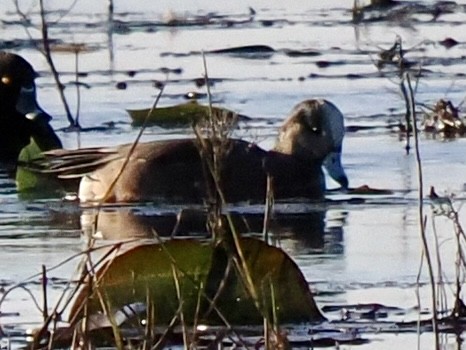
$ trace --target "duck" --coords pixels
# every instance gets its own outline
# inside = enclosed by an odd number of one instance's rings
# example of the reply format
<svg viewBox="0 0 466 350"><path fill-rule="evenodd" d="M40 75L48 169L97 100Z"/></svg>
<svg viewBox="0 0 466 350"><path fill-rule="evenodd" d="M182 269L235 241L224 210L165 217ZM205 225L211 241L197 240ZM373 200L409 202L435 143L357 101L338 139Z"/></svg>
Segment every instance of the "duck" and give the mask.
<svg viewBox="0 0 466 350"><path fill-rule="evenodd" d="M19 154L24 147L30 143L31 138L35 138L41 150L45 151L60 148L62 148L62 143L54 131L50 124L52 117L43 110L37 102L35 80L38 75L30 64L25 59L18 55L10 52L0 51L0 163L7 168L16 166L16 162Z"/></svg>
<svg viewBox="0 0 466 350"><path fill-rule="evenodd" d="M46 159L39 164L40 172L70 180L80 178L78 196L81 202L94 203L102 202L121 203L148 202L162 199L178 202L202 203L211 197L217 186L206 161L212 153L214 146L211 139L192 138L144 142L133 148L133 143L111 147L88 148L73 150L54 150L43 153ZM344 117L335 105L324 99L312 99L301 102L295 106L279 131L275 147L271 150L265 150L254 143L239 139L226 139L217 178L226 202L263 201L266 195L267 176L273 180L273 194L275 199L301 198L312 200L323 200L325 193L325 177L321 167L344 189L348 189L348 179L341 162L342 144L344 133ZM124 166L122 173L113 185L115 178Z"/></svg>
<svg viewBox="0 0 466 350"><path fill-rule="evenodd" d="M77 189L79 200L84 203L124 203L149 202L162 200L203 203L212 198L218 183L226 202L263 201L266 195L268 177L272 180L273 195L276 199L299 198L310 200L323 200L325 193L325 178L322 168L344 189L348 189L348 179L341 162L342 144L345 131L343 114L334 104L324 99L311 99L300 102L292 110L279 130L275 147L271 150L265 150L254 143L239 139L231 138L225 140L218 173L212 177L207 160L211 157L213 149L218 147L216 140L199 138L151 141L117 146L65 150L49 123L51 118L37 104L34 79L37 75L30 64L18 55L3 53L0 57L0 71L2 78L1 97L8 96L10 100L4 107L10 113L4 118L27 129L19 129L25 139L15 145L16 149L9 157L14 158L31 136L43 152L43 157L20 166L38 174L60 180L78 182ZM115 177L121 172L115 184Z"/></svg>

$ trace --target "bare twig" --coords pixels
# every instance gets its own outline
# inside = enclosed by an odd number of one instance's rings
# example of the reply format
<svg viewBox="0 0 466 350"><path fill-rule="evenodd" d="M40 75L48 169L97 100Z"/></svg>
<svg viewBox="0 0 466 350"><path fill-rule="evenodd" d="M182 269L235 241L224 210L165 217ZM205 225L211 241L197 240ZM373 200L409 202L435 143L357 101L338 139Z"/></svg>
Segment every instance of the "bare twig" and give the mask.
<svg viewBox="0 0 466 350"><path fill-rule="evenodd" d="M151 108L148 112L144 121L139 131L139 132L134 141L126 156L122 165L109 187L108 187L106 192L99 202L98 207L100 208L110 195L116 184L124 171L140 140L147 126L148 121L150 116L156 108L159 101L163 93L165 84L163 84Z"/></svg>
<svg viewBox="0 0 466 350"><path fill-rule="evenodd" d="M44 322L48 317L48 309L47 290L47 273L45 265L42 265L42 284L43 304L43 316Z"/></svg>
<svg viewBox="0 0 466 350"><path fill-rule="evenodd" d="M43 47L43 51L41 51L44 55L50 68L57 87L58 89L59 95L65 109L66 115L71 127L79 129L80 127L76 120L73 119L69 106L64 93L64 85L61 83L58 71L52 58L49 36L48 31L48 24L46 18L46 13L44 5L44 0L39 0L40 7L41 25L42 39Z"/></svg>
<svg viewBox="0 0 466 350"><path fill-rule="evenodd" d="M211 208L212 216L212 234L215 238L218 230L224 237L216 237L224 240L230 255L229 258L233 260L238 274L253 302L256 308L266 320L267 324L271 327L271 321L264 304L260 298L259 293L255 284L242 246L240 237L235 227L231 214L227 212L225 215L228 227L226 230L223 224L222 206L227 202L221 186L220 176L221 176L222 159L228 151L228 137L231 127L223 124L217 125L220 119L213 115L211 106L212 100L210 89L206 88L209 96L211 133L210 136L211 149L208 145L198 128L193 129L200 144L200 151L212 178L215 194L215 199L213 208ZM207 87L209 82L205 55L203 55L204 71ZM227 237L224 236L228 232Z"/></svg>
<svg viewBox="0 0 466 350"><path fill-rule="evenodd" d="M79 122L80 115L81 97L80 89L79 76L79 55L80 49L79 51L79 46L76 46L74 51L75 53L75 74L76 92L77 96L76 97L76 108L75 123L78 127L80 125Z"/></svg>
<svg viewBox="0 0 466 350"><path fill-rule="evenodd" d="M267 185L266 194L265 209L263 225L263 238L265 242L269 243L268 240L268 232L269 234L271 216L273 211L274 200L273 189L273 179L268 173L267 178Z"/></svg>
<svg viewBox="0 0 466 350"><path fill-rule="evenodd" d="M423 200L424 195L423 188L423 180L422 163L420 153L418 131L416 121L414 94L411 83L410 74L406 72L405 77L407 84L407 90L409 93L409 99L413 131L416 160L418 176L418 190L419 196L418 200L419 220L422 243L428 268L431 287L432 299L432 319L433 327L436 349L439 350L440 346L438 327L437 302L433 266L428 244L424 223Z"/></svg>

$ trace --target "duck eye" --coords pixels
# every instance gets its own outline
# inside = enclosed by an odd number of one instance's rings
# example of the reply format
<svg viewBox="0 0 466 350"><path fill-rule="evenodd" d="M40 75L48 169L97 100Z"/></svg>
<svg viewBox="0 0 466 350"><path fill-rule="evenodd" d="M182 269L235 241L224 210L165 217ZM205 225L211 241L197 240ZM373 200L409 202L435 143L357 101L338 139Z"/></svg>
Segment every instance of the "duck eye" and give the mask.
<svg viewBox="0 0 466 350"><path fill-rule="evenodd" d="M317 118L313 115L307 115L306 117L305 124L307 129L312 133L316 135L320 135L322 132L322 123L319 118Z"/></svg>
<svg viewBox="0 0 466 350"><path fill-rule="evenodd" d="M7 85L11 84L12 81L10 77L8 76L2 76L1 79L1 83L5 85Z"/></svg>
<svg viewBox="0 0 466 350"><path fill-rule="evenodd" d="M319 135L323 132L322 131L321 128L317 125L309 125L308 128L312 134Z"/></svg>

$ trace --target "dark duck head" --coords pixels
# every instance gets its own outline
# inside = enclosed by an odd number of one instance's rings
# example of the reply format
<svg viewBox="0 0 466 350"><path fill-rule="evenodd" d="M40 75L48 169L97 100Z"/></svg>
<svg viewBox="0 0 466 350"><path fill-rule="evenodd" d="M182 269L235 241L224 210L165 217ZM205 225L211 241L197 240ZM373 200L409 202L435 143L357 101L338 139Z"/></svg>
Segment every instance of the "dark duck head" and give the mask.
<svg viewBox="0 0 466 350"><path fill-rule="evenodd" d="M18 158L20 152L33 138L41 150L45 151L57 148L61 148L61 142L49 124L51 117L40 108L36 100L36 88L34 80L37 76L37 74L29 63L24 59L18 55L6 52L0 52L0 163L6 163L15 164Z"/></svg>

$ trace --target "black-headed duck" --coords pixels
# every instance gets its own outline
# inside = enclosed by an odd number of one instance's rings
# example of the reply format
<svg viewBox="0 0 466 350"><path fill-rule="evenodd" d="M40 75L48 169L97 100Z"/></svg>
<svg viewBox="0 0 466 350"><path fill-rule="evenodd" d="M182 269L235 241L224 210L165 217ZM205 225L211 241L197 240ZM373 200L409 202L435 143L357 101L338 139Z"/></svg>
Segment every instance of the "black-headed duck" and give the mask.
<svg viewBox="0 0 466 350"><path fill-rule="evenodd" d="M30 143L30 138L34 137L43 151L47 150L61 148L61 142L49 124L51 117L40 108L36 100L36 88L34 80L38 76L31 65L24 59L16 54L0 51L0 159L0 163L15 164L18 158L19 153L26 145Z"/></svg>

